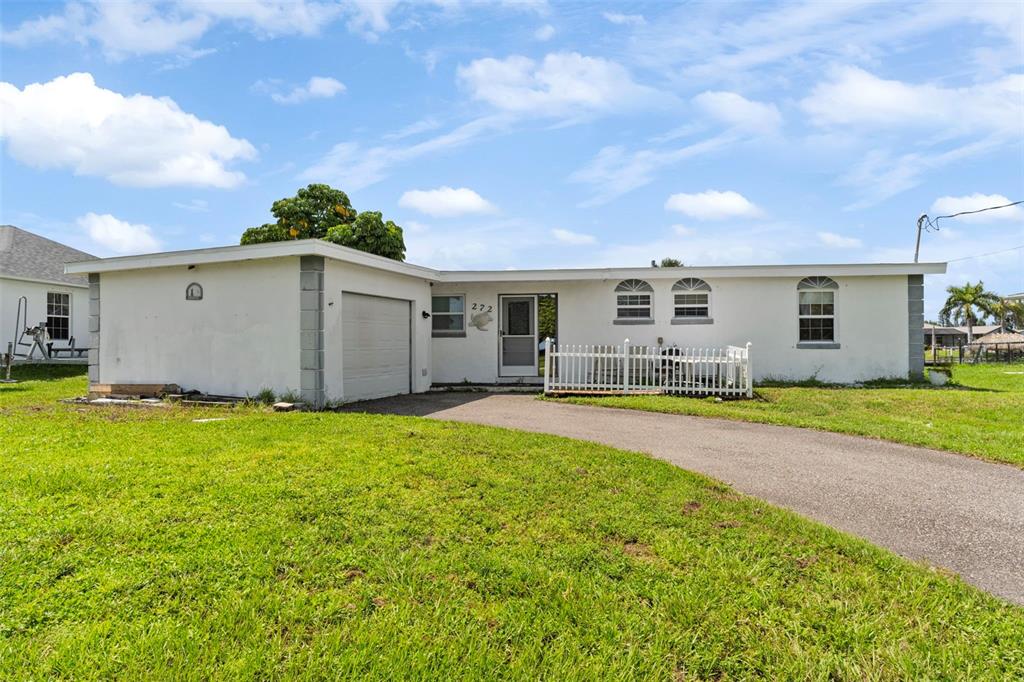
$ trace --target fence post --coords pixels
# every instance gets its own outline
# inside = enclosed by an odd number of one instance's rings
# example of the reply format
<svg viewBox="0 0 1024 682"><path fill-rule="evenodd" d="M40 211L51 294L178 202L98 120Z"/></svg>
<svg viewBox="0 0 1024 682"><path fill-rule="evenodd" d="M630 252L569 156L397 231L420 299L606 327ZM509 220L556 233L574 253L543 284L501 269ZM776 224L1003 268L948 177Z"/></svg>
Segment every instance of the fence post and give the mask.
<svg viewBox="0 0 1024 682"><path fill-rule="evenodd" d="M746 394L748 398L752 398L753 393L752 388L753 381L752 376L752 363L751 352L752 342L746 342L746 373L747 375L746 380L747 384L746 389Z"/></svg>
<svg viewBox="0 0 1024 682"><path fill-rule="evenodd" d="M549 391L552 357L552 341L551 337L546 337L545 342L545 359L544 382L544 392L546 395Z"/></svg>
<svg viewBox="0 0 1024 682"><path fill-rule="evenodd" d="M629 390L630 362L630 343L628 338L625 338L623 346L624 357L623 368L624 368L623 375L623 393L627 395Z"/></svg>

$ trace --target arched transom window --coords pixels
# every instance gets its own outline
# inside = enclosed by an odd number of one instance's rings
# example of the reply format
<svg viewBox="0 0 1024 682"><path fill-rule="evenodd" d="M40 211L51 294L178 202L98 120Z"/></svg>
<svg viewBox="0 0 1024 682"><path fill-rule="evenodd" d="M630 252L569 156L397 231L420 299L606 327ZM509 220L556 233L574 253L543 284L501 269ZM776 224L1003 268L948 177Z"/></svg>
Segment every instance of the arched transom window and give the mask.
<svg viewBox="0 0 1024 682"><path fill-rule="evenodd" d="M799 303L798 308L799 341L803 343L834 343L836 339L835 318L835 292L839 287L835 281L825 275L803 278L798 284Z"/></svg>
<svg viewBox="0 0 1024 682"><path fill-rule="evenodd" d="M652 318L652 299L653 289L649 283L643 280L629 279L620 282L615 288L616 296L616 318L623 320L644 320Z"/></svg>
<svg viewBox="0 0 1024 682"><path fill-rule="evenodd" d="M710 318L710 302L711 288L704 280L697 278L685 278L677 281L672 287L674 299L674 318Z"/></svg>

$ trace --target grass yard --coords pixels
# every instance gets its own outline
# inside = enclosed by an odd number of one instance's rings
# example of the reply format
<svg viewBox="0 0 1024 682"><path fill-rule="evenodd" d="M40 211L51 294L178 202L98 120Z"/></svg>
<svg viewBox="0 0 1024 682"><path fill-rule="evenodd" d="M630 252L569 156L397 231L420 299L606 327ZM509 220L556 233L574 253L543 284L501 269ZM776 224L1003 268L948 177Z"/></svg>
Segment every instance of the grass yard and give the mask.
<svg viewBox="0 0 1024 682"><path fill-rule="evenodd" d="M938 388L925 385L910 387L881 386L860 388L817 386L758 386L753 400L721 401L674 396L638 396L570 397L559 399L573 403L722 418L819 429L871 437L967 454L1024 467L1024 364L956 365L952 367L954 386Z"/></svg>
<svg viewBox="0 0 1024 682"><path fill-rule="evenodd" d="M59 377L35 369L36 380L0 388L0 679L180 678L659 679L749 678L808 679L1004 679L1024 677L1024 609L1009 606L950 577L648 457L567 439L414 418L321 413L274 414L253 406L220 410L100 408L58 404L56 398L84 393L85 379L64 368Z"/></svg>

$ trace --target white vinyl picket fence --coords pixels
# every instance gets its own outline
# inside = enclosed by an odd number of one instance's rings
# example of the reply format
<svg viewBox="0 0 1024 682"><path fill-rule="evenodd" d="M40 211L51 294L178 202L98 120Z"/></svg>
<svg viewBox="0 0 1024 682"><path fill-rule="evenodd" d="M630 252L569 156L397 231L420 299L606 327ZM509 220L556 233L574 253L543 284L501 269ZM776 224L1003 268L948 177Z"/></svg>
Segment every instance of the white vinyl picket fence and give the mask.
<svg viewBox="0 0 1024 682"><path fill-rule="evenodd" d="M621 345L578 345L556 344L550 338L545 341L544 393L662 393L702 395L752 397L751 344L747 343L745 347L729 346L725 348L689 348L633 345L627 340Z"/></svg>

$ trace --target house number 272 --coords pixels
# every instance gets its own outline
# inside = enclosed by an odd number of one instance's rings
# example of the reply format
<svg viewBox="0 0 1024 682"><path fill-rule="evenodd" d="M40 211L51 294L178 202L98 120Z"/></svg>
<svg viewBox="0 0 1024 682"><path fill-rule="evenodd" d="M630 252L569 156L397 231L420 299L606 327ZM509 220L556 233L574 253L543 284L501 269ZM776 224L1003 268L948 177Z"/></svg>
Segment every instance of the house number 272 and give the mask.
<svg viewBox="0 0 1024 682"><path fill-rule="evenodd" d="M473 303L471 309L471 310L475 311L488 312L488 313L493 311L493 306L491 305L480 303Z"/></svg>

